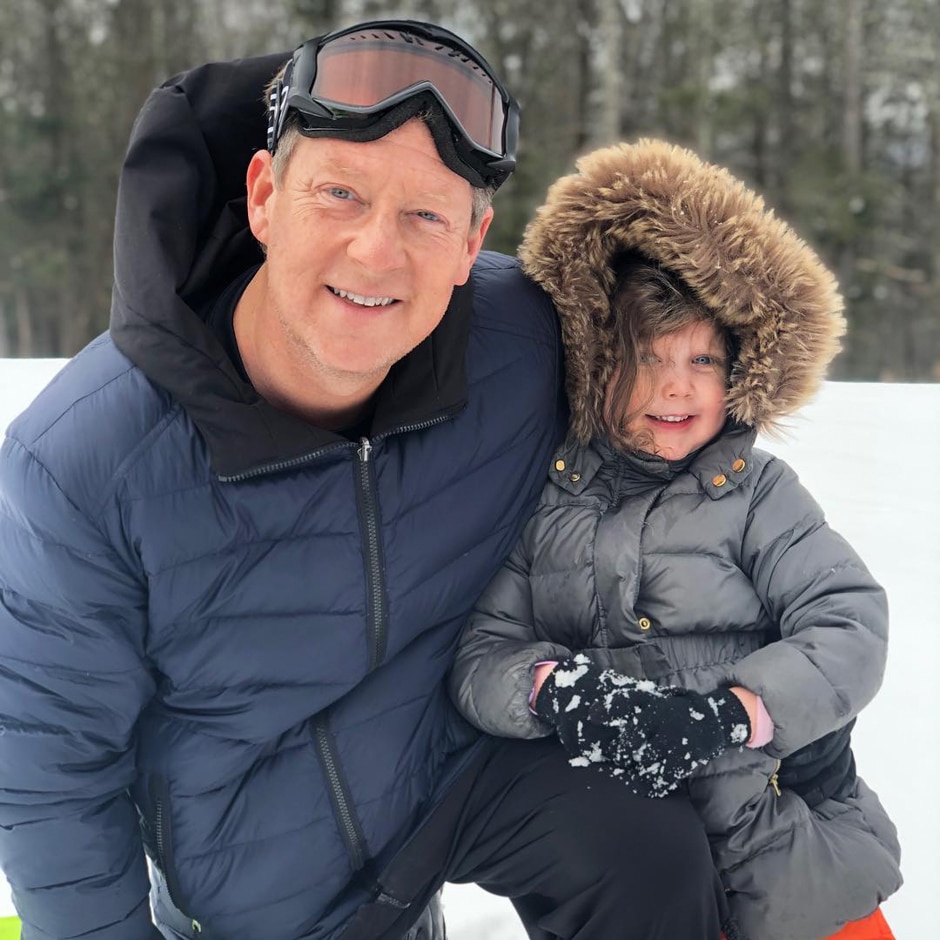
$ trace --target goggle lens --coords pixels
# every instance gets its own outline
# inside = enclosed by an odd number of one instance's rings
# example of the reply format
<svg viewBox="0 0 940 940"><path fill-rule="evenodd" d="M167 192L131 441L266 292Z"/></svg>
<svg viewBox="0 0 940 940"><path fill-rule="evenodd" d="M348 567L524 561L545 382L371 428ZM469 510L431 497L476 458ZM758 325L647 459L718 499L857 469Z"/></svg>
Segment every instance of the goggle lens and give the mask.
<svg viewBox="0 0 940 940"><path fill-rule="evenodd" d="M487 75L471 60L438 44L426 45L413 37L389 32L377 37L374 33L342 36L325 43L318 52L315 80L309 92L314 99L335 110L370 112L408 96L420 86L433 88L471 141L477 146L496 155L503 154L504 105L499 92Z"/></svg>

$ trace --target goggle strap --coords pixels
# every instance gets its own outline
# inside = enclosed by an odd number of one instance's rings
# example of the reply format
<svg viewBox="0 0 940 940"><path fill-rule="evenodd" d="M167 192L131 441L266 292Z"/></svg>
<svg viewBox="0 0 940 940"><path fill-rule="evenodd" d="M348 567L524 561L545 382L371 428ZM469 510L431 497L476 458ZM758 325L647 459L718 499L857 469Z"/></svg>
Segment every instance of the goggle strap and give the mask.
<svg viewBox="0 0 940 940"><path fill-rule="evenodd" d="M282 133L288 110L286 104L289 94L294 62L293 56L284 69L283 75L273 85L269 94L268 104L267 149L273 155L278 141Z"/></svg>

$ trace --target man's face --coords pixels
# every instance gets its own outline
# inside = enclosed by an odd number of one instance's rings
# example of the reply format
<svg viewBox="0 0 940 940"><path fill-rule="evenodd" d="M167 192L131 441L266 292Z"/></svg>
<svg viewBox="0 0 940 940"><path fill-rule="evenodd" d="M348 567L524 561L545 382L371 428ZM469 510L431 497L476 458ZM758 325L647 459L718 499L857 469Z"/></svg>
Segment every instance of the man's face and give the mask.
<svg viewBox="0 0 940 940"><path fill-rule="evenodd" d="M391 366L427 337L442 319L455 285L465 284L491 218L491 209L480 226L471 231L471 184L443 165L427 127L415 119L374 142L358 143L327 138L299 139L280 183L274 184L269 154L255 154L248 176L249 218L253 233L268 249L254 311L253 342L263 344L268 365L329 392L372 394Z"/></svg>

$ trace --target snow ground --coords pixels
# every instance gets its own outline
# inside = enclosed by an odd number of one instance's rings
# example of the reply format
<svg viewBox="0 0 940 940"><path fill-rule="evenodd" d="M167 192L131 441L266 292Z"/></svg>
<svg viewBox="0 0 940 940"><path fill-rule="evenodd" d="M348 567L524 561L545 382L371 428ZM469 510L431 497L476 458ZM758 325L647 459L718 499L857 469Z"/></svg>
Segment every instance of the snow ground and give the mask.
<svg viewBox="0 0 940 940"><path fill-rule="evenodd" d="M853 544L888 591L892 613L892 640L886 679L881 693L862 715L853 736L859 771L880 795L898 827L903 851L904 888L883 907L899 940L922 940L937 936L935 898L940 886L940 803L934 786L940 777L940 751L937 747L937 672L940 659L940 489L936 478L940 460L940 385L912 385L827 383L816 402L791 421L791 434L783 441L762 441L763 445L790 462L827 512L830 523ZM444 897L450 940L526 940L507 902L470 885L446 887ZM62 360L0 360L0 429L6 426L61 365ZM0 917L14 912L8 893L0 878Z"/></svg>

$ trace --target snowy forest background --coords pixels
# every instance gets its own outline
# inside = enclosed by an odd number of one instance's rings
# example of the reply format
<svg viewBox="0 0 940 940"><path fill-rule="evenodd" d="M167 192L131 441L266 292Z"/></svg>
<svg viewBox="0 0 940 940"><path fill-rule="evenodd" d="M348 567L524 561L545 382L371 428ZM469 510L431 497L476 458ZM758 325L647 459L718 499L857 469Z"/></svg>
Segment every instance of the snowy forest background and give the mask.
<svg viewBox="0 0 940 940"><path fill-rule="evenodd" d="M940 372L940 0L553 0L17 0L0 8L0 357L70 356L106 326L111 285L111 240L116 181L132 120L151 87L183 68L211 59L290 49L303 39L364 18L402 16L438 21L473 40L503 75L523 105L521 168L500 194L488 247L511 251L550 181L572 168L575 155L600 144L652 134L692 147L705 158L725 164L752 185L820 251L839 277L847 297L851 333L832 377L880 381L937 381Z"/></svg>

